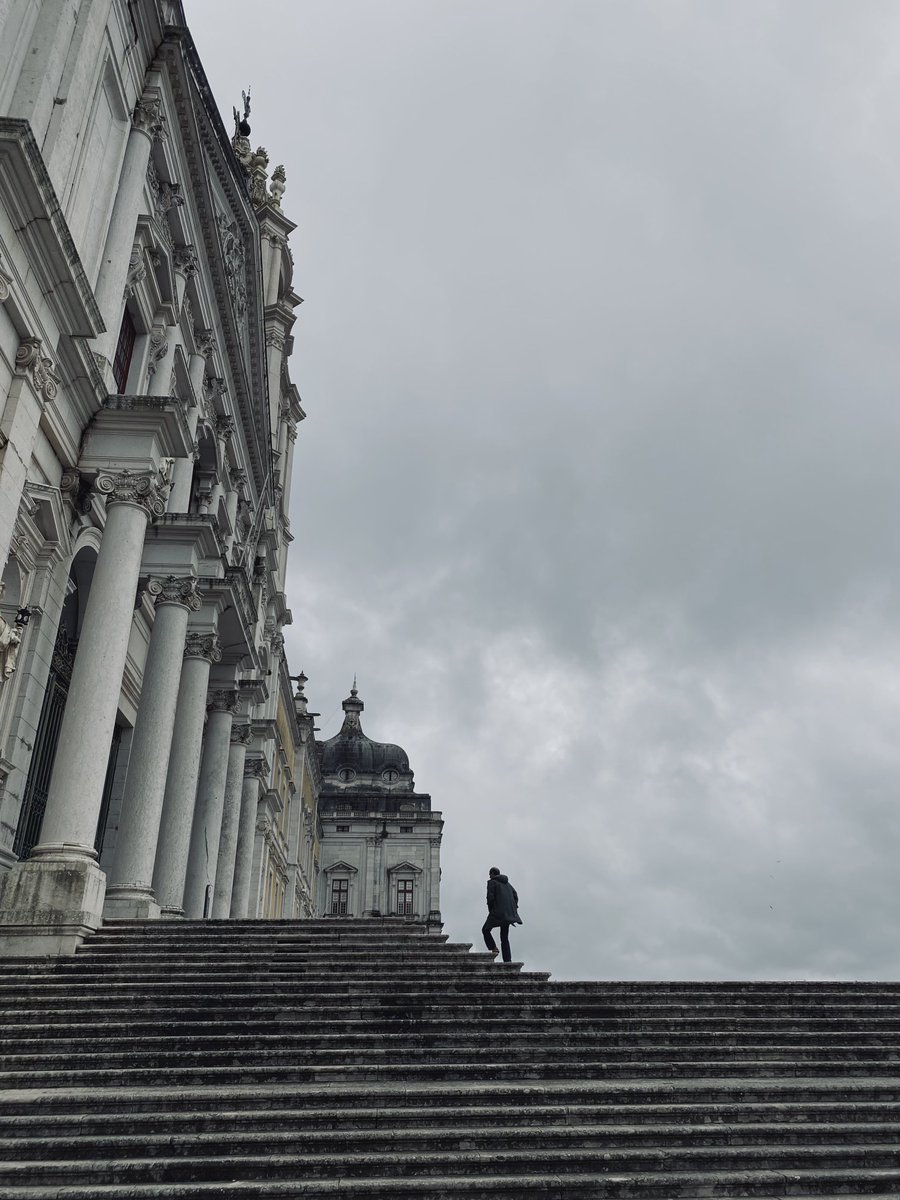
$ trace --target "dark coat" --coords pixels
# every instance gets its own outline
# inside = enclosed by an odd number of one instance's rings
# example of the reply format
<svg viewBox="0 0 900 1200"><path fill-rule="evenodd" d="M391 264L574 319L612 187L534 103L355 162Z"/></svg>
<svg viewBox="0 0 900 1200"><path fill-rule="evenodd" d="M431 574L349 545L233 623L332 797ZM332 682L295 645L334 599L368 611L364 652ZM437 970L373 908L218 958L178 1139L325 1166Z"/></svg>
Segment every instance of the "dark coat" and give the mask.
<svg viewBox="0 0 900 1200"><path fill-rule="evenodd" d="M517 909L518 897L514 887L510 884L506 875L488 879L487 887L487 900L489 929L505 924L511 925L523 923Z"/></svg>

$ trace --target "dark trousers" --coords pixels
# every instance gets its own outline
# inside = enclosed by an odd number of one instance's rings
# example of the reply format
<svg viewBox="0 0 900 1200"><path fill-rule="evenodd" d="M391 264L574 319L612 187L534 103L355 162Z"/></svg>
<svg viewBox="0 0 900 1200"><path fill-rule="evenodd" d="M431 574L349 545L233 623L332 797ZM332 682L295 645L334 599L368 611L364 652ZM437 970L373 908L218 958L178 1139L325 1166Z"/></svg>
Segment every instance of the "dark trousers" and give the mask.
<svg viewBox="0 0 900 1200"><path fill-rule="evenodd" d="M511 952L508 935L510 927L509 923L502 923L499 925L500 933L500 944L503 962L511 962ZM490 951L496 951L497 947L491 932L492 928L490 916L488 918L483 927L482 931L486 947Z"/></svg>

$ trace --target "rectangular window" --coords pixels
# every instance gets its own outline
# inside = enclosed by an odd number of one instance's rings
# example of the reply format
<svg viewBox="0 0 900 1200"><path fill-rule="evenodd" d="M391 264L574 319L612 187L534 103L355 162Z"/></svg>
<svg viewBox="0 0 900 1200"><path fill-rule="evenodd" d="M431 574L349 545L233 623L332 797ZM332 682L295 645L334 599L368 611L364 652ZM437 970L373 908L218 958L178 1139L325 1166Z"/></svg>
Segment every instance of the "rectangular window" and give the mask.
<svg viewBox="0 0 900 1200"><path fill-rule="evenodd" d="M404 916L409 915L413 915L413 894L414 884L412 879L398 880L398 915Z"/></svg>
<svg viewBox="0 0 900 1200"><path fill-rule="evenodd" d="M127 307L124 311L113 362L113 371L117 393L124 393L126 389L129 371L136 340L136 328Z"/></svg>
<svg viewBox="0 0 900 1200"><path fill-rule="evenodd" d="M412 833L414 830L414 826L400 826L400 833Z"/></svg>
<svg viewBox="0 0 900 1200"><path fill-rule="evenodd" d="M336 825L336 832L350 832L352 826L348 825Z"/></svg>
<svg viewBox="0 0 900 1200"><path fill-rule="evenodd" d="M345 879L334 879L332 882L331 911L332 915L346 915L348 911L349 891L349 880Z"/></svg>

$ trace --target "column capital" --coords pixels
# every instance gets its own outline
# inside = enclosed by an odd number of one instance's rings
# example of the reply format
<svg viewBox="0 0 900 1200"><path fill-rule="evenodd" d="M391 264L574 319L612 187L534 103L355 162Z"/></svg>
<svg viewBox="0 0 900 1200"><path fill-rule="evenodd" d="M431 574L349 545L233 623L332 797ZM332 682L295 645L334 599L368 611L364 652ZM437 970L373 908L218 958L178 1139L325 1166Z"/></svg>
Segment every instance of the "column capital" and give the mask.
<svg viewBox="0 0 900 1200"><path fill-rule="evenodd" d="M153 598L156 607L166 604L175 604L182 605L190 611L197 612L201 606L201 599L197 592L197 580L192 576L178 576L171 574L164 577L151 579L147 586L147 590Z"/></svg>
<svg viewBox="0 0 900 1200"><path fill-rule="evenodd" d="M97 475L94 486L96 491L106 497L107 505L122 503L129 504L142 508L149 517L162 516L165 512L165 499L168 493L168 487L160 472L135 472L126 469L118 472L102 472Z"/></svg>
<svg viewBox="0 0 900 1200"><path fill-rule="evenodd" d="M214 427L217 438L225 442L229 441L235 432L235 421L233 417L229 415L222 415L214 417Z"/></svg>
<svg viewBox="0 0 900 1200"><path fill-rule="evenodd" d="M165 136L164 127L164 119L161 107L161 101L160 97L145 96L138 101L132 113L132 127L154 140L164 140Z"/></svg>
<svg viewBox="0 0 900 1200"><path fill-rule="evenodd" d="M235 744L248 745L252 739L252 732L250 724L242 724L232 726L230 738L231 744Z"/></svg>
<svg viewBox="0 0 900 1200"><path fill-rule="evenodd" d="M239 697L236 690L222 689L215 689L208 694L207 712L229 712L234 715L239 709Z"/></svg>
<svg viewBox="0 0 900 1200"><path fill-rule="evenodd" d="M15 355L15 370L17 374L29 377L43 404L50 402L56 398L59 380L54 370L52 360L42 354L42 340L35 337L25 337L20 343Z"/></svg>
<svg viewBox="0 0 900 1200"><path fill-rule="evenodd" d="M194 337L197 353L208 359L216 345L214 334L212 330L208 328L199 329L194 327Z"/></svg>
<svg viewBox="0 0 900 1200"><path fill-rule="evenodd" d="M244 767L244 777L264 780L268 778L269 770L269 765L265 758L259 757L247 758Z"/></svg>
<svg viewBox="0 0 900 1200"><path fill-rule="evenodd" d="M188 280L196 275L200 265L199 260L194 246L190 244L176 245L173 250L174 269Z"/></svg>
<svg viewBox="0 0 900 1200"><path fill-rule="evenodd" d="M184 658L193 658L204 659L211 663L218 663L222 657L222 653L219 647L217 634L213 633L187 632L184 650Z"/></svg>

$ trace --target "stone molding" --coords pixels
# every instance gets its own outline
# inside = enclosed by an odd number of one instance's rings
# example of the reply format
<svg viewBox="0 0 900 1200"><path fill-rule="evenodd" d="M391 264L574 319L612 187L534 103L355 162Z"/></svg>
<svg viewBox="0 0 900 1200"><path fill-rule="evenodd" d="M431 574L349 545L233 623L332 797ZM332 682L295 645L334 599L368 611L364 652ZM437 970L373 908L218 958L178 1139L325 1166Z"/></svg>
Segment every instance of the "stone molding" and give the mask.
<svg viewBox="0 0 900 1200"><path fill-rule="evenodd" d="M219 647L218 636L214 633L207 633L189 632L186 636L184 651L184 657L203 659L211 663L218 663L222 657L222 652Z"/></svg>
<svg viewBox="0 0 900 1200"><path fill-rule="evenodd" d="M216 689L209 693L207 705L207 712L229 712L234 715L239 711L240 703L237 691L226 689Z"/></svg>
<svg viewBox="0 0 900 1200"><path fill-rule="evenodd" d="M193 577L178 576L171 574L163 578L157 578L151 579L147 586L147 590L153 598L156 608L164 604L176 604L184 606L189 611L198 611L201 606L201 600L197 592L197 580Z"/></svg>
<svg viewBox="0 0 900 1200"><path fill-rule="evenodd" d="M159 472L133 472L126 469L119 472L102 472L97 475L94 485L95 490L106 499L108 505L115 503L125 503L142 507L149 517L162 516L165 512L168 486Z"/></svg>
<svg viewBox="0 0 900 1200"><path fill-rule="evenodd" d="M43 403L51 402L57 397L59 379L54 370L52 360L42 354L42 339L32 337L23 338L16 352L15 363L15 372L30 379L34 388Z"/></svg>

